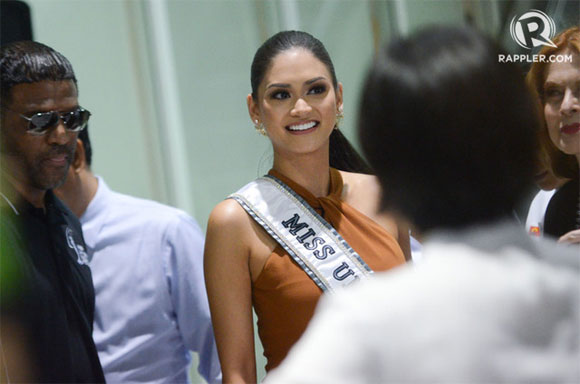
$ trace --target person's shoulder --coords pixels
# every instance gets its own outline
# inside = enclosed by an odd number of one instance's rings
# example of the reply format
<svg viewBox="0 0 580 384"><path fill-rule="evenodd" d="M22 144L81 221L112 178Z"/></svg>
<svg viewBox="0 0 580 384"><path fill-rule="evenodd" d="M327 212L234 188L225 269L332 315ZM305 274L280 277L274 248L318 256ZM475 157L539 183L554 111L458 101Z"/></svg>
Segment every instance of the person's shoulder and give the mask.
<svg viewBox="0 0 580 384"><path fill-rule="evenodd" d="M430 273L421 277L429 288L425 295L453 298L456 302L460 301L466 303L464 308L468 306L472 308L473 313L479 313L480 309L494 306L531 308L535 308L536 303L526 301L531 293L563 298L579 288L579 254L574 255L566 249L561 249L554 243L550 244L543 241L534 241L521 231L520 238L525 239L525 243L516 240L494 248L490 245L484 248L470 244L462 244L426 243L424 249L425 261L415 267L419 270L424 269ZM505 240L500 238L498 244Z"/></svg>
<svg viewBox="0 0 580 384"><path fill-rule="evenodd" d="M135 217L155 217L155 220L167 220L190 217L186 212L181 209L153 200L129 195L115 191L111 191L109 203L119 214L126 215L131 215Z"/></svg>
<svg viewBox="0 0 580 384"><path fill-rule="evenodd" d="M233 199L225 199L214 207L209 217L208 227L210 226L214 228L225 228L229 229L245 227L248 223L248 216L245 210L238 202Z"/></svg>
<svg viewBox="0 0 580 384"><path fill-rule="evenodd" d="M377 177L373 175L357 173L348 172L340 170L339 171L343 180L343 184L347 187L349 193L354 193L358 195L369 196L375 197L380 195L381 188Z"/></svg>
<svg viewBox="0 0 580 384"><path fill-rule="evenodd" d="M251 218L240 204L233 199L226 199L215 206L209 216L207 225L206 244L211 244L212 248L219 247L234 247L239 250L248 248L255 244L255 232L253 231L254 225ZM246 253L239 252L240 256Z"/></svg>
<svg viewBox="0 0 580 384"><path fill-rule="evenodd" d="M425 260L418 264L409 264L384 272L375 273L372 279L353 286L333 300L336 304L357 312L375 306L379 309L374 310L378 316L385 311L385 316L395 316L410 321L419 308L439 308L442 312L467 314L474 320L495 306L526 305L526 297L533 292L554 294L562 297L572 294L560 287L578 287L578 266L573 267L572 255L565 250L556 250L553 243L551 254L554 260L539 260L533 252L516 247L507 247L496 252L489 252L464 244L425 243L424 252ZM576 254L576 264L580 257ZM457 303L463 303L458 308Z"/></svg>
<svg viewBox="0 0 580 384"><path fill-rule="evenodd" d="M379 182L377 177L373 175L367 174L349 172L341 170L337 170L340 173L344 183L348 183L359 186L366 187L379 187Z"/></svg>
<svg viewBox="0 0 580 384"><path fill-rule="evenodd" d="M376 221L380 221L377 216L380 209L379 208L381 193L381 188L378 179L372 175L339 171L343 180L342 200L354 207L359 211L372 218Z"/></svg>
<svg viewBox="0 0 580 384"><path fill-rule="evenodd" d="M357 173L338 170L343 181L344 185L349 185L358 190L371 192L376 193L380 192L380 187L379 180L376 176L372 175L368 175L363 173Z"/></svg>

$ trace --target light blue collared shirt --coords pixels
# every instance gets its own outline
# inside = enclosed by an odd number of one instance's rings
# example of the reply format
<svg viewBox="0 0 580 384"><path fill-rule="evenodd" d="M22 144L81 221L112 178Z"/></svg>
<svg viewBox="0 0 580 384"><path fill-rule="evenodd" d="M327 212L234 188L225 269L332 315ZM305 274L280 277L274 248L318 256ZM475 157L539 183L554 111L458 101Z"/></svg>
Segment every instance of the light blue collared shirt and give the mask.
<svg viewBox="0 0 580 384"><path fill-rule="evenodd" d="M88 250L96 297L96 309L93 335L107 382L186 383L191 351L198 352L200 357L198 372L210 383L221 382L221 372L210 317L203 272L203 236L197 223L183 211L153 201L141 199L114 192L98 177L99 189L80 220Z"/></svg>

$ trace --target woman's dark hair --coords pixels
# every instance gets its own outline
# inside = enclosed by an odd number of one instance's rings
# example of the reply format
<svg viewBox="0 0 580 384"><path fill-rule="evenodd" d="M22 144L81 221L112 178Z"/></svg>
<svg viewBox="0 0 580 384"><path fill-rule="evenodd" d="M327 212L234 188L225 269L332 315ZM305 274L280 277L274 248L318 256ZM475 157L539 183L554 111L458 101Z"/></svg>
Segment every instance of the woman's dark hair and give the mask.
<svg viewBox="0 0 580 384"><path fill-rule="evenodd" d="M77 82L71 63L62 54L43 44L32 41L21 41L5 45L0 48L0 94L3 103L11 102L11 90L13 86L23 83L33 83L43 81L59 81L72 80L76 86Z"/></svg>
<svg viewBox="0 0 580 384"><path fill-rule="evenodd" d="M578 179L579 175L578 161L574 155L569 155L563 152L555 146L549 136L547 126L542 111L542 127L539 132L539 136L541 151L548 155L555 175L563 178ZM538 54L547 57L560 54L564 54L567 52L580 53L580 27L575 26L565 30L552 39L555 46L544 46ZM548 74L549 62L538 61L533 63L526 78L527 82L541 106L545 106L544 88L544 84Z"/></svg>
<svg viewBox="0 0 580 384"><path fill-rule="evenodd" d="M325 65L330 74L334 90L339 86L332 61L324 45L317 39L308 33L300 31L282 31L272 36L262 44L256 52L251 67L251 78L252 96L256 102L258 99L258 89L271 65L273 59L279 54L293 48L302 48L308 50L319 60ZM356 151L349 142L339 130L333 130L330 139L330 166L346 171L364 173L371 173L370 167Z"/></svg>
<svg viewBox="0 0 580 384"><path fill-rule="evenodd" d="M380 51L366 78L359 113L359 136L364 150L383 187L382 207L402 213L424 232L438 227L459 228L508 216L533 183L534 164L537 148L538 115L533 101L516 66L511 63L498 63L498 54L502 53L495 43L471 29L456 27L431 27L402 40L398 40Z"/></svg>

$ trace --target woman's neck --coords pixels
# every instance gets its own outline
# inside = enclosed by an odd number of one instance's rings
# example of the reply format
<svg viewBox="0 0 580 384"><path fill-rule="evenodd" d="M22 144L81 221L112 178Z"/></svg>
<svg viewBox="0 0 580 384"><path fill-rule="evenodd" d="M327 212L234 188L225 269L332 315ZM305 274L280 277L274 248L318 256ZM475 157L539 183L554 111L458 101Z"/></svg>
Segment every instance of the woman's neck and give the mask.
<svg viewBox="0 0 580 384"><path fill-rule="evenodd" d="M296 182L317 197L327 196L330 188L330 169L328 151L320 151L320 153L303 155L294 155L288 157L274 153L274 160L273 169Z"/></svg>

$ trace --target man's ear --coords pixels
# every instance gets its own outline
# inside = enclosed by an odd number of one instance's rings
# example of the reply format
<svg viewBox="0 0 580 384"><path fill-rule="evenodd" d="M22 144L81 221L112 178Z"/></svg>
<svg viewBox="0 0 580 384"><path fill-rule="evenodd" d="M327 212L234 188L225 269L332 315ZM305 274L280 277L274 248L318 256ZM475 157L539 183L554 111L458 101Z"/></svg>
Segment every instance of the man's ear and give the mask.
<svg viewBox="0 0 580 384"><path fill-rule="evenodd" d="M73 161L70 166L73 168L74 173L79 173L84 169L86 168L86 161L84 145L80 139L77 139L76 145L76 149Z"/></svg>

